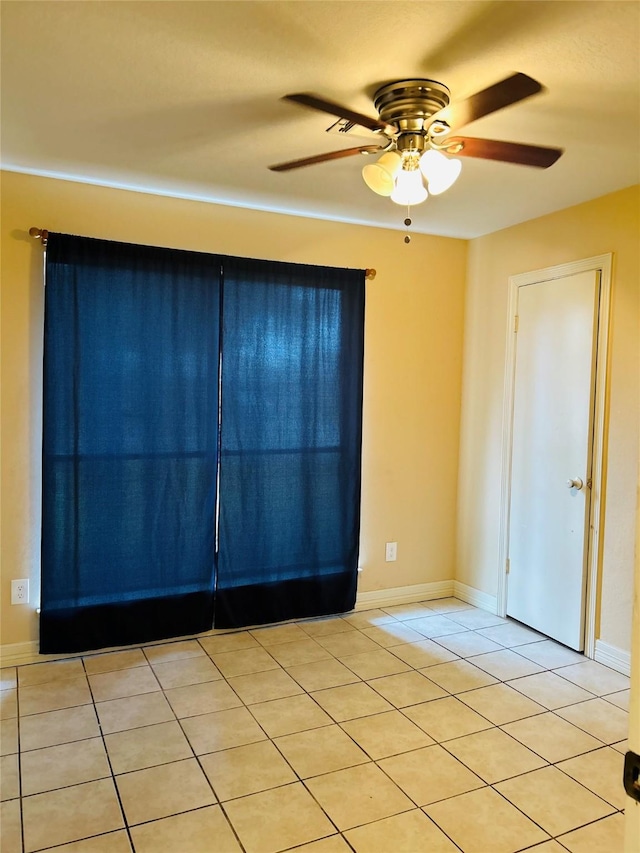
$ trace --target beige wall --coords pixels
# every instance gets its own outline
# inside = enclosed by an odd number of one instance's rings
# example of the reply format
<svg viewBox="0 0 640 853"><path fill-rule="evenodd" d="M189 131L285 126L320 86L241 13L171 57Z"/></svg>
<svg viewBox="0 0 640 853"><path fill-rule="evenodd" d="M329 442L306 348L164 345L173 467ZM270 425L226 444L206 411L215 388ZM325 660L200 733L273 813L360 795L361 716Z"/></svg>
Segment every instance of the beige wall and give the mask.
<svg viewBox="0 0 640 853"><path fill-rule="evenodd" d="M457 580L495 596L498 568L502 417L506 340L508 279L512 275L611 252L614 256L610 338L609 383L606 450L607 482L603 536L601 590L597 638L625 652L630 650L639 428L639 272L640 248L639 187L635 187L471 241L467 279L457 543Z"/></svg>
<svg viewBox="0 0 640 853"><path fill-rule="evenodd" d="M462 357L463 308L467 242L416 234L408 247L402 233L219 206L8 173L2 173L2 563L0 589L1 644L21 643L37 638L37 618L31 607L10 606L10 579L30 577L34 603L39 595L41 376L43 299L41 278L42 250L27 234L29 226L110 239L305 263L377 269L376 280L367 283L361 558L360 590L367 591L452 579L454 571L457 468ZM384 563L384 542L398 540L398 561Z"/></svg>

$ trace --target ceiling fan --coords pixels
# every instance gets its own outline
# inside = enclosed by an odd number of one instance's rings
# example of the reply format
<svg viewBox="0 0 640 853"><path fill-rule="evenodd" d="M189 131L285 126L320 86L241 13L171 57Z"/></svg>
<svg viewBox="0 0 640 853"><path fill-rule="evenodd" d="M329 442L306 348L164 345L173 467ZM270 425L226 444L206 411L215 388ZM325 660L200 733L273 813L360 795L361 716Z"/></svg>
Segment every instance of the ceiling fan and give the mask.
<svg viewBox="0 0 640 853"><path fill-rule="evenodd" d="M374 104L379 117L373 118L314 94L300 93L286 95L282 99L344 119L350 126L359 125L380 136L379 145L363 145L269 166L272 171L282 172L359 154L382 153L377 163L367 164L362 171L365 183L375 192L407 206L425 201L429 193L438 194L449 188L457 178L461 169L461 162L444 155L454 155L493 160L541 168L550 167L563 153L562 149L504 141L451 135L460 128L476 120L541 92L544 88L537 81L523 73L515 73L463 100L451 103L450 91L444 84L428 79L410 79L387 83L374 93Z"/></svg>

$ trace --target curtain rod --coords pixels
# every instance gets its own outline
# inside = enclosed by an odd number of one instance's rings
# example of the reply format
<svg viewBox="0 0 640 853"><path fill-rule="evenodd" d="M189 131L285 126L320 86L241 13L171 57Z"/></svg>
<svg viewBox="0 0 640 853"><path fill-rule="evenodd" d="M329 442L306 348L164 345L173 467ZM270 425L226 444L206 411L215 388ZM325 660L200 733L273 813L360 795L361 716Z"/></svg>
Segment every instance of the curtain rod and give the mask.
<svg viewBox="0 0 640 853"><path fill-rule="evenodd" d="M29 230L29 236L36 239L40 239L43 246L46 248L49 234L48 230L35 227L31 227ZM376 276L376 270L372 268L367 268L365 271L365 278L368 280L373 280Z"/></svg>

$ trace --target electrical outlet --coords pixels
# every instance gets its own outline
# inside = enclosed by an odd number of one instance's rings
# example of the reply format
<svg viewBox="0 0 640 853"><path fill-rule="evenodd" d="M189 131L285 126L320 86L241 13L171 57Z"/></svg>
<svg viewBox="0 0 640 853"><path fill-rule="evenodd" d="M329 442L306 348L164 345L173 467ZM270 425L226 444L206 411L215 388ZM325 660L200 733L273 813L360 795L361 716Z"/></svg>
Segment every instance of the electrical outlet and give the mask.
<svg viewBox="0 0 640 853"><path fill-rule="evenodd" d="M397 557L397 542L386 542L385 558L387 562L396 561Z"/></svg>
<svg viewBox="0 0 640 853"><path fill-rule="evenodd" d="M22 604L28 604L29 600L29 579L19 579L11 581L11 605Z"/></svg>

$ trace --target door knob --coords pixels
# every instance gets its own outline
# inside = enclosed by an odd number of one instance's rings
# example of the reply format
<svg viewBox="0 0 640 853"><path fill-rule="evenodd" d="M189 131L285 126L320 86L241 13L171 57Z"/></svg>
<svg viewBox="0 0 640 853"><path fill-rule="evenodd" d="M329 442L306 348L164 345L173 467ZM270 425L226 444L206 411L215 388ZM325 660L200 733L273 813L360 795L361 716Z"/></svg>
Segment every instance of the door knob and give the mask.
<svg viewBox="0 0 640 853"><path fill-rule="evenodd" d="M570 489L574 488L578 490L583 489L584 483L582 479L578 477L574 479L568 479L566 483L567 487Z"/></svg>

